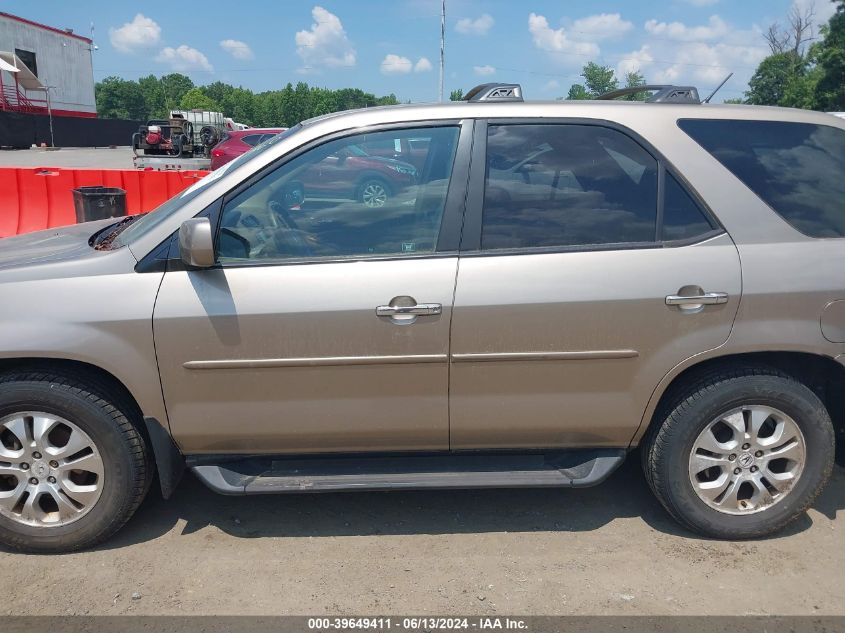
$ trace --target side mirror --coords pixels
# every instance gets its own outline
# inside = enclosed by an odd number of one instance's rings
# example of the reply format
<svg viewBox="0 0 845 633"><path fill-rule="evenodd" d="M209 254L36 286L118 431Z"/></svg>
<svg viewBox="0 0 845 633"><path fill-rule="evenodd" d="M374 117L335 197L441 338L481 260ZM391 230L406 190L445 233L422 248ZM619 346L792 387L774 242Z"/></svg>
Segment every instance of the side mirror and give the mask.
<svg viewBox="0 0 845 633"><path fill-rule="evenodd" d="M179 240L180 258L185 265L191 268L207 268L215 265L214 245L211 224L209 218L193 218L182 223L179 230Z"/></svg>

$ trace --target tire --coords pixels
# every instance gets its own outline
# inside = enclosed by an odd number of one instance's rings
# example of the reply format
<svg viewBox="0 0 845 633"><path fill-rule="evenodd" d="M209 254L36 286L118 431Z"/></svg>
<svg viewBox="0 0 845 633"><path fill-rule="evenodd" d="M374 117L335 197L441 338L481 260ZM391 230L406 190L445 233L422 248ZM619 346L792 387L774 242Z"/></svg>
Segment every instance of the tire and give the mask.
<svg viewBox="0 0 845 633"><path fill-rule="evenodd" d="M134 406L109 393L109 389L95 379L79 379L48 371L20 371L0 376L0 451L5 451L7 461L11 449L16 449L17 459L31 459L26 471L39 486L27 489L39 490L51 478L54 492L64 485L67 492L48 493L35 497L39 519L28 518L20 506L0 505L0 543L14 550L44 553L68 552L93 546L107 539L125 524L141 503L152 481L153 469L148 448L136 425L140 420ZM30 449L15 440L26 423L31 430L38 420L60 420L51 433L44 433L43 451L62 451L49 444L60 444L63 433L90 441L90 446L77 453L58 457L62 462L50 460L48 472L46 455L28 453ZM100 470L102 475L80 470L71 470L63 462L77 463L81 456L101 460L92 470ZM19 489L13 481L18 477L0 469L8 474L0 482L0 490ZM61 517L55 498L67 500L69 494L77 513L66 504L62 508L72 516ZM88 486L68 489L66 485L69 477ZM99 486L99 491L80 496L78 490L96 490ZM68 438L64 447L69 453L72 449ZM5 459L0 452L0 467ZM9 430L10 425L17 431L17 435ZM36 413L27 419L26 412Z"/></svg>
<svg viewBox="0 0 845 633"><path fill-rule="evenodd" d="M659 501L680 524L697 533L718 539L747 539L763 537L775 533L803 514L820 493L831 474L835 450L834 430L830 417L822 402L809 388L795 379L774 369L754 367L718 370L686 386L656 415L642 448L643 465L647 481ZM775 459L775 451L790 455L790 459ZM719 465L702 469L714 459ZM757 443L771 441L769 449ZM793 478L787 483L777 480L783 477ZM711 444L712 437L725 444ZM722 446L736 446L724 453ZM773 428L770 438L763 436Z"/></svg>
<svg viewBox="0 0 845 633"><path fill-rule="evenodd" d="M384 206L392 195L392 191L390 186L384 179L376 177L371 177L363 180L357 189L357 200L369 208L380 208ZM381 196L375 193L380 190Z"/></svg>

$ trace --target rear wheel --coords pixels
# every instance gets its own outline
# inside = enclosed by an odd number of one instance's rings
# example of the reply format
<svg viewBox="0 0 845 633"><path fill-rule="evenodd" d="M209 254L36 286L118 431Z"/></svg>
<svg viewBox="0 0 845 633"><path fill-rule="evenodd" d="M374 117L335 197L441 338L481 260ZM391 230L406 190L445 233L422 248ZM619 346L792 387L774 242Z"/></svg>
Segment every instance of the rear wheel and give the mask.
<svg viewBox="0 0 845 633"><path fill-rule="evenodd" d="M834 432L830 418L822 402L809 388L790 377L768 369L746 368L712 374L687 389L659 416L644 444L643 457L646 476L657 497L675 519L692 530L715 538L751 538L764 536L779 530L802 514L819 494L831 473L834 454Z"/></svg>
<svg viewBox="0 0 845 633"><path fill-rule="evenodd" d="M17 550L47 552L69 551L91 546L106 539L121 527L136 510L148 488L152 471L145 442L130 420L133 414L130 408L98 385L88 384L60 375L26 372L0 377L0 542Z"/></svg>

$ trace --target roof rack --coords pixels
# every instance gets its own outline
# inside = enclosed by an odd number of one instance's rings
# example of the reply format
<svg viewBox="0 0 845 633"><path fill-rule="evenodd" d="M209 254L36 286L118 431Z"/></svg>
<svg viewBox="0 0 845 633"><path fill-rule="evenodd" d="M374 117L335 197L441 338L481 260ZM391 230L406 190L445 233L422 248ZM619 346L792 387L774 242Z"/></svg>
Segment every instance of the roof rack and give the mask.
<svg viewBox="0 0 845 633"><path fill-rule="evenodd" d="M523 100L521 85L517 84L493 83L485 83L477 86L471 89L463 98L464 101L473 102L500 102L504 101L517 102L522 102Z"/></svg>
<svg viewBox="0 0 845 633"><path fill-rule="evenodd" d="M645 101L649 103L667 103L700 104L701 102L697 88L690 86L652 85L644 85L623 88L603 94L598 97L599 100L613 100L623 96L627 96L644 92L655 92Z"/></svg>

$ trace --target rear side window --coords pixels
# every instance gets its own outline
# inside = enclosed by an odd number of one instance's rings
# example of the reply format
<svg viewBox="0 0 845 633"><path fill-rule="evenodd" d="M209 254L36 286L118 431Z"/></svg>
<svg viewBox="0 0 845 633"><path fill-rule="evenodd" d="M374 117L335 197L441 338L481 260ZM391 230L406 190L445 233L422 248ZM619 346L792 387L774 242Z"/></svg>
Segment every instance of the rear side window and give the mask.
<svg viewBox="0 0 845 633"><path fill-rule="evenodd" d="M491 125L488 129L487 165L482 223L481 246L482 250L654 242L656 237L657 205L657 161L631 138L615 130L603 127L568 124Z"/></svg>
<svg viewBox="0 0 845 633"><path fill-rule="evenodd" d="M254 147L260 143L266 136L259 134L250 134L252 135L247 135L241 138L242 142Z"/></svg>
<svg viewBox="0 0 845 633"><path fill-rule="evenodd" d="M818 238L845 237L845 131L824 125L770 121L708 120L689 119L679 121L679 126L764 201L789 224L806 235Z"/></svg>

